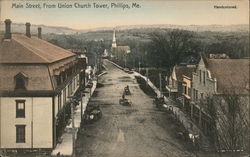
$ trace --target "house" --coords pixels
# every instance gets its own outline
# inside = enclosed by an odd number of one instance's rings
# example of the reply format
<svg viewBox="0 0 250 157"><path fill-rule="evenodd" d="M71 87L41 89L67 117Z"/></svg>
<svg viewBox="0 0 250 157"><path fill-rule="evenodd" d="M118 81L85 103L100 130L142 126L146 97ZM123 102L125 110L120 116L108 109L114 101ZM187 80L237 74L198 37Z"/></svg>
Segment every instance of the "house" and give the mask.
<svg viewBox="0 0 250 157"><path fill-rule="evenodd" d="M222 57L225 59L217 59L218 57L211 56L211 58L208 58L202 53L201 58L196 70L193 74L192 77L191 108L191 116L194 120L198 122L200 127L206 132L204 133L209 133L210 127L210 122L211 118L209 114L207 114L209 107L204 103L208 97L213 97L213 104L215 104L215 110L218 118L217 122L217 126L221 124L221 119L225 116L223 112L226 111L226 103L228 103L225 98L231 96L235 95L240 97L240 101L244 104L243 109L248 111L249 101L249 59L228 59L228 57ZM218 127L219 136L224 136L225 138L226 133L220 132L221 128ZM226 146L221 139L220 144L222 146ZM219 103L223 104L223 109L218 105ZM241 117L240 121L241 120L248 117ZM238 105L239 102L232 102ZM225 127L225 124L221 125ZM229 149L225 147L224 149Z"/></svg>
<svg viewBox="0 0 250 157"><path fill-rule="evenodd" d="M178 98L182 98L182 102L183 100L183 92L186 93L187 96L189 91L190 91L191 85L190 80L191 82L192 71L193 73L196 67L194 66L196 65L176 65L175 67L174 65L172 72L170 76L166 78L167 84L166 89L170 97L174 100L178 100ZM187 80L189 79L190 81Z"/></svg>
<svg viewBox="0 0 250 157"><path fill-rule="evenodd" d="M249 93L249 60L247 59L211 59L207 58L203 55L201 58L196 70L193 74L192 100L195 102L205 98L207 96L215 94L225 94L230 92L233 91L239 94L244 95L248 95Z"/></svg>
<svg viewBox="0 0 250 157"><path fill-rule="evenodd" d="M82 79L83 75L82 73L86 65L86 61L77 58L75 54L41 39L41 28L38 29L39 31L38 37L31 36L30 29L30 23L26 23L26 34L11 34L11 20L7 19L5 22L5 33L3 37L1 34L0 49L0 149L53 149L57 143L57 139L59 138L61 126L58 126L58 121L62 121L57 114L61 113L65 113L64 109L69 103L69 96L73 95L76 90L84 83Z"/></svg>
<svg viewBox="0 0 250 157"><path fill-rule="evenodd" d="M192 116L191 113L193 109L190 104L191 100L192 92L192 75L195 70L195 68L191 68L193 69L190 69L190 71L183 75L182 80L182 87L183 91L182 89L183 102L185 111L191 115L189 116Z"/></svg>

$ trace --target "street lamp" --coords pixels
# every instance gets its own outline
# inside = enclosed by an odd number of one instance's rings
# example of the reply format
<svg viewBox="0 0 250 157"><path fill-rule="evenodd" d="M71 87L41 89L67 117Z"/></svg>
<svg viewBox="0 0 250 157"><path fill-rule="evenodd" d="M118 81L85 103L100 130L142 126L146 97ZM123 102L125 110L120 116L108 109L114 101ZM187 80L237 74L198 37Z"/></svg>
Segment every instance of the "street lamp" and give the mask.
<svg viewBox="0 0 250 157"><path fill-rule="evenodd" d="M125 52L124 57L125 55L124 59L125 57L124 68L126 68L126 66L127 58L126 60L127 54Z"/></svg>

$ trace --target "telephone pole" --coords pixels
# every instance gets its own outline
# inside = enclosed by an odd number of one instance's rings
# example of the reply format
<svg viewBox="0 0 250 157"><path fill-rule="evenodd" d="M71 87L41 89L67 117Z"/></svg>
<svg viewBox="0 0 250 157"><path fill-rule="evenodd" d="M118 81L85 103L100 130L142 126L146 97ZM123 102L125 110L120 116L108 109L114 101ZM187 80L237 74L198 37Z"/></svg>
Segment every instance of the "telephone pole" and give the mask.
<svg viewBox="0 0 250 157"><path fill-rule="evenodd" d="M147 81L147 83L149 78L147 77L149 77L148 74L148 66L146 69L146 73Z"/></svg>
<svg viewBox="0 0 250 157"><path fill-rule="evenodd" d="M140 66L141 62L139 60L139 74L141 70Z"/></svg>
<svg viewBox="0 0 250 157"><path fill-rule="evenodd" d="M160 90L160 97L162 97L162 87L161 76L161 72L159 72L159 80L160 88L159 86Z"/></svg>

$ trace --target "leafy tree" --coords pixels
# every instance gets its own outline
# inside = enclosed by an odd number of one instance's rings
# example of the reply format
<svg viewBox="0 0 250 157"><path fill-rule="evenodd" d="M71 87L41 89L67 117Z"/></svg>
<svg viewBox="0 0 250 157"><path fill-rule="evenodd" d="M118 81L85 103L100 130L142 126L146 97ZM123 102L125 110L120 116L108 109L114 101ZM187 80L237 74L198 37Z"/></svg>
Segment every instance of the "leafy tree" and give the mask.
<svg viewBox="0 0 250 157"><path fill-rule="evenodd" d="M149 48L148 59L149 60L157 61L158 62L153 62L151 61L151 64L155 65L157 67L171 67L181 62L181 60L191 54L196 54L199 50L197 43L198 42L194 40L194 33L189 31L181 30L176 29L176 30L169 31L165 31L152 33L150 37L151 41Z"/></svg>

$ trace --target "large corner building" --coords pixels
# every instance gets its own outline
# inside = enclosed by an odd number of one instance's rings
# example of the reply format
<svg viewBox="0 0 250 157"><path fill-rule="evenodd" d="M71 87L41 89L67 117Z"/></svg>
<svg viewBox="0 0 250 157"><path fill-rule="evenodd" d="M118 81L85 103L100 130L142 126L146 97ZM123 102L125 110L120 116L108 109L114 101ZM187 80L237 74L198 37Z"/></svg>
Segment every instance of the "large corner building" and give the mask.
<svg viewBox="0 0 250 157"><path fill-rule="evenodd" d="M39 148L50 149L54 148L57 142L57 135L58 129L56 125L57 115L63 107L69 100L68 96L72 95L75 90L82 84L81 72L84 65L79 60L75 54L41 39L41 28L38 28L38 37L31 36L30 29L30 23L26 23L26 34L11 34L11 22L8 18L5 22L5 34L0 35L0 119L0 148L5 149L35 149Z"/></svg>

